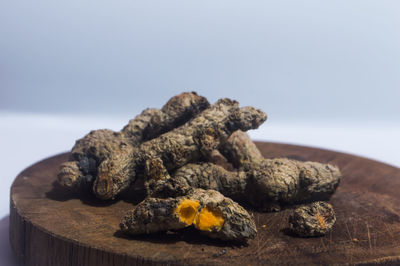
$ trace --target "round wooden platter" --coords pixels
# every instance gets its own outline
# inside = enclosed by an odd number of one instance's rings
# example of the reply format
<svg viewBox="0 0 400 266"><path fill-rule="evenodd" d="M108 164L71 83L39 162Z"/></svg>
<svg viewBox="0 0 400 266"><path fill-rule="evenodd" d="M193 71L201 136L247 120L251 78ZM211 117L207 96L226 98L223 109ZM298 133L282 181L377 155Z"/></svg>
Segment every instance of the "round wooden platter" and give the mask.
<svg viewBox="0 0 400 266"><path fill-rule="evenodd" d="M266 158L287 157L303 161L310 160L339 165L343 175L342 181L337 191L330 201L334 207L337 215L337 221L331 233L323 237L309 238L298 238L287 233L289 209L275 213L263 213L253 212L258 231L257 237L244 246L207 239L190 229L179 232L170 232L148 236L126 237L119 230L120 218L136 203L131 200L122 199L111 202L102 202L90 196L82 198L72 194L57 185L56 176L59 164L67 160L67 153L46 159L24 170L16 179L11 187L10 236L11 246L22 265L91 265L196 264L241 264L245 265L262 264L288 264L292 265L307 264L400 264L400 169L368 159L331 151L299 146L271 143L256 143Z"/></svg>

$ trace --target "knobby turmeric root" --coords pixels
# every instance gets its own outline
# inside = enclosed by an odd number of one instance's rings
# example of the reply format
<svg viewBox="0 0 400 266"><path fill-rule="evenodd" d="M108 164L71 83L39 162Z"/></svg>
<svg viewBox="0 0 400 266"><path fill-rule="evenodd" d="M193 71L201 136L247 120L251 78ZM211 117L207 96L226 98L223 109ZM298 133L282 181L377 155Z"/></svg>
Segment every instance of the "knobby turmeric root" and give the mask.
<svg viewBox="0 0 400 266"><path fill-rule="evenodd" d="M121 154L125 154L131 151L135 147L146 141L156 137L168 131L185 123L209 106L207 99L193 92L183 93L173 97L165 104L161 110L157 109L147 109L130 121L121 131L117 132L106 129L94 130L81 139L77 140L76 143L72 149L69 161L61 165L58 176L58 180L61 185L73 191L83 191L92 190L93 183L98 174L98 166L105 160L112 157L122 157ZM122 161L120 162L116 160L116 165L127 163Z"/></svg>

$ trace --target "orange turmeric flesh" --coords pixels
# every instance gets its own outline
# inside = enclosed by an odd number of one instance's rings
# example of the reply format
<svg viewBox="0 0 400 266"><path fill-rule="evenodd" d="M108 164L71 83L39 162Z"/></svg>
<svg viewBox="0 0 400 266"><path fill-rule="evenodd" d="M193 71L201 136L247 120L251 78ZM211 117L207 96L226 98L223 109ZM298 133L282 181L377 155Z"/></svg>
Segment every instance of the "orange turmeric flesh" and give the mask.
<svg viewBox="0 0 400 266"><path fill-rule="evenodd" d="M180 220L180 222L184 223L189 226L189 225L193 224L193 222L196 216L198 209L199 205L199 201L192 200L188 199L184 199L177 207L175 210L175 212L178 216Z"/></svg>
<svg viewBox="0 0 400 266"><path fill-rule="evenodd" d="M216 209L213 209L207 206L200 211L196 217L194 224L196 228L202 231L211 231L216 230L216 231L220 230L223 225L225 221L220 210Z"/></svg>
<svg viewBox="0 0 400 266"><path fill-rule="evenodd" d="M316 217L320 224L320 226L322 229L326 229L326 223L324 217L318 212L316 215Z"/></svg>

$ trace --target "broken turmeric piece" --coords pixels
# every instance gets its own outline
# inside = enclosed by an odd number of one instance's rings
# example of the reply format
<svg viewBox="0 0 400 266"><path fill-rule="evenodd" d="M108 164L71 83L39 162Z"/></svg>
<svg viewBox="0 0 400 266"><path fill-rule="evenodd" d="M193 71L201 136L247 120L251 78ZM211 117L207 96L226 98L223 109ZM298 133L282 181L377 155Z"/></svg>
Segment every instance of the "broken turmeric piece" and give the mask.
<svg viewBox="0 0 400 266"><path fill-rule="evenodd" d="M321 201L317 201L310 204L306 205L296 208L293 212L289 217L289 227L291 232L301 237L307 237L320 236L324 235L331 230L336 220L336 217L332 205L326 202Z"/></svg>
<svg viewBox="0 0 400 266"><path fill-rule="evenodd" d="M192 225L202 233L210 237L223 240L238 241L243 242L254 237L257 231L254 221L248 212L235 202L216 191L210 190L194 189L187 195L181 197L160 199L156 198L148 198L141 202L132 210L127 213L120 224L121 230L125 233L133 235L166 231L171 230L178 230Z"/></svg>

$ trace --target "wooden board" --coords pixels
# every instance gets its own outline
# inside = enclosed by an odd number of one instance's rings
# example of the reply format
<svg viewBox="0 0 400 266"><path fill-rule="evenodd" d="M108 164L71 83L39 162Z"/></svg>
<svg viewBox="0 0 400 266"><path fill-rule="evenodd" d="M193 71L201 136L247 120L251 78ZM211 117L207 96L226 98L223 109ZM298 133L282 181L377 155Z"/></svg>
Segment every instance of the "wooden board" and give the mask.
<svg viewBox="0 0 400 266"><path fill-rule="evenodd" d="M210 240L190 230L180 233L168 233L130 238L126 237L119 232L119 222L124 213L133 207L132 200L122 200L105 203L90 197L81 199L64 190L55 183L58 166L67 159L67 153L46 159L24 170L14 181L11 191L10 239L13 250L21 263L27 265L97 265L174 264L216 264L220 265L285 264L297 265L302 264L369 264L380 263L400 264L400 169L371 160L337 152L291 145L268 143L256 143L265 157L287 157L300 160L311 160L335 164L341 168L343 175L342 181L336 193L331 200L337 214L337 221L331 233L325 237L313 238L298 238L286 234L287 221L289 210L276 213L261 213L253 212L258 230L258 236L247 245L240 247L218 241Z"/></svg>

